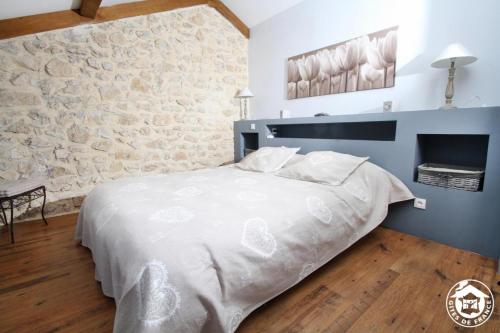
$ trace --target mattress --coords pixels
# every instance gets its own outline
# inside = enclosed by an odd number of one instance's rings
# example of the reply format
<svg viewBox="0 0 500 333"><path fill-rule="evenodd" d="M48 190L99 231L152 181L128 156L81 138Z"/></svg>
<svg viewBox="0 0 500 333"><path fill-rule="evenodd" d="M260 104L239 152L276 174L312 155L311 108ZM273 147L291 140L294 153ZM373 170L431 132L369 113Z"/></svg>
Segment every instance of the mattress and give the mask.
<svg viewBox="0 0 500 333"><path fill-rule="evenodd" d="M113 332L234 332L243 319L259 306L293 286L379 225L386 216L389 203L414 198L406 186L386 171L366 161L341 186L332 186L284 178L275 175L239 170L235 166L117 180L97 186L85 199L78 219L76 239L91 250L96 269L96 279L100 281L104 294L114 298L117 306Z"/></svg>

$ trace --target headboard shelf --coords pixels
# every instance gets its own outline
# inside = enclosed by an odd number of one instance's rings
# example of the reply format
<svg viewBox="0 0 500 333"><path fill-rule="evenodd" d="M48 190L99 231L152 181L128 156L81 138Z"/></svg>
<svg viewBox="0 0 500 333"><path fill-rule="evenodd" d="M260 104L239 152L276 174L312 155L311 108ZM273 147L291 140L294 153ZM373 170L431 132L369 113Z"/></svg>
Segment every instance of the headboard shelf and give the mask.
<svg viewBox="0 0 500 333"><path fill-rule="evenodd" d="M286 138L319 139L357 140L386 141L395 141L397 121L392 120L390 121L375 121L353 122L340 122L318 123L286 124L271 124L267 125L268 131L273 137Z"/></svg>
<svg viewBox="0 0 500 333"><path fill-rule="evenodd" d="M259 148L259 134L254 132L243 132L245 133L241 133L241 139L243 143L242 148L242 156L245 156Z"/></svg>
<svg viewBox="0 0 500 333"><path fill-rule="evenodd" d="M486 168L487 157L489 138L489 134L417 134L416 165L417 166L423 163L435 163L459 165L473 167Z"/></svg>
<svg viewBox="0 0 500 333"><path fill-rule="evenodd" d="M416 147L415 170L414 181L416 182L418 178L418 171L417 167L422 164L427 163L451 165L479 168L484 170L486 169L487 161L489 138L489 134L417 134ZM482 191L484 179L480 183L479 191Z"/></svg>
<svg viewBox="0 0 500 333"><path fill-rule="evenodd" d="M369 161L380 166L396 176L407 185L416 197L427 199L426 210L415 209L411 201L391 205L390 212L383 224L387 227L492 257L500 257L500 224L498 218L500 211L498 200L500 196L500 106L449 110L433 110L410 112L388 112L302 118L244 120L235 122L235 162L240 161L249 150L267 146L300 147L300 154L321 150L329 150L360 156L370 156ZM485 169L482 185L478 193L428 185L416 182L417 166L424 163L451 164Z"/></svg>

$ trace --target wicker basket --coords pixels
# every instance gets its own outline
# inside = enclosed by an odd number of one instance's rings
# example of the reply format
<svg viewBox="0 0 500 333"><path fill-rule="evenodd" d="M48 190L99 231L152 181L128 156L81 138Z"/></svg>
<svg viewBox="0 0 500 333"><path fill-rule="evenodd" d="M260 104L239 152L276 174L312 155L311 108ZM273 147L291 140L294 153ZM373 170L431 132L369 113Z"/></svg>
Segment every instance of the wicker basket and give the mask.
<svg viewBox="0 0 500 333"><path fill-rule="evenodd" d="M484 174L484 169L453 165L441 164L426 163L418 166L418 182L425 184L442 187L459 189L469 191L478 191L481 180Z"/></svg>

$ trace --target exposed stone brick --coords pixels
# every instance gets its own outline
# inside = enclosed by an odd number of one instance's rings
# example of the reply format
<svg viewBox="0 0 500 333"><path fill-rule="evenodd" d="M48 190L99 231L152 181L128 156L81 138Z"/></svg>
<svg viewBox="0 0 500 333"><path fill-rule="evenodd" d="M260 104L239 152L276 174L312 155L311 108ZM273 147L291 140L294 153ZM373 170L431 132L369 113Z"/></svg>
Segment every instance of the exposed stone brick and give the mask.
<svg viewBox="0 0 500 333"><path fill-rule="evenodd" d="M52 31L0 41L0 123L4 129L0 139L0 180L46 175L50 215L77 210L82 199L96 184L109 180L127 176L183 170L216 165L233 158L232 124L239 114L239 103L233 96L237 90L247 85L247 40L215 10L207 6L200 6L180 10L127 19Z"/></svg>

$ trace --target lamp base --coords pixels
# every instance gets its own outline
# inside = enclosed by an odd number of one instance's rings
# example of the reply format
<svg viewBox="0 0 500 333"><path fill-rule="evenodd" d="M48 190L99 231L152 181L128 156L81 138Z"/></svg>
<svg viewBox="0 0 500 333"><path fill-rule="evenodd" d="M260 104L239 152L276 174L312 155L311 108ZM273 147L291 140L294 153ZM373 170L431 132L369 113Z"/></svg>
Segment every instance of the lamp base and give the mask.
<svg viewBox="0 0 500 333"><path fill-rule="evenodd" d="M450 65L448 81L445 93L445 104L440 108L445 110L452 109L456 109L457 107L453 104L454 88L454 79L456 67L455 69L455 62L453 58Z"/></svg>
<svg viewBox="0 0 500 333"><path fill-rule="evenodd" d="M438 109L445 110L450 110L457 109L457 106L456 106L452 104L446 104L442 106Z"/></svg>

